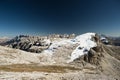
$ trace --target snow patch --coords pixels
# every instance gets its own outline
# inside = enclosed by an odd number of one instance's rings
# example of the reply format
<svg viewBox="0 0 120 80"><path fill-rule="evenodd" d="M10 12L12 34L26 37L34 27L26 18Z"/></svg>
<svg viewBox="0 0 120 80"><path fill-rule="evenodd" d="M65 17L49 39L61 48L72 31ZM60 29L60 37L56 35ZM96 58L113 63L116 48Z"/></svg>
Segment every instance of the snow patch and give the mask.
<svg viewBox="0 0 120 80"><path fill-rule="evenodd" d="M70 41L70 40L63 39L59 41L53 41L47 50L43 50L45 51L43 53L52 55L55 51L56 50L63 45L65 45L71 42Z"/></svg>
<svg viewBox="0 0 120 80"><path fill-rule="evenodd" d="M105 37L101 36L100 39L103 43L109 43L109 42Z"/></svg>

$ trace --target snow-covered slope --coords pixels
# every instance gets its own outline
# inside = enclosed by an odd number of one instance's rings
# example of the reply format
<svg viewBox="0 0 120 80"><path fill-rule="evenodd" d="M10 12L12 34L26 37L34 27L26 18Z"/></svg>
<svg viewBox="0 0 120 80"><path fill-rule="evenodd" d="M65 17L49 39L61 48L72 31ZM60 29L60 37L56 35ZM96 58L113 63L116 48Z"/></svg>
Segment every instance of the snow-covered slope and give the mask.
<svg viewBox="0 0 120 80"><path fill-rule="evenodd" d="M97 46L97 45L92 39L95 35L95 33L86 33L81 35L80 35L73 39L64 39L56 40L52 41L52 44L47 48L49 49L44 50L42 53L38 54L27 52L15 49L13 49L5 47L0 46L0 56L1 54L0 59L2 65L2 62L7 64L18 63L32 63L30 62L37 63L45 62L49 61L54 62L54 59L56 63L58 61L64 62L68 62L68 63L73 61L81 56L85 54L87 54L90 49L91 48ZM46 41L49 45L50 43L49 39L48 41ZM70 50L70 48L71 48L73 49ZM68 48L69 48L69 49L65 49ZM75 45L77 46L74 46ZM59 60L56 60L57 59Z"/></svg>
<svg viewBox="0 0 120 80"><path fill-rule="evenodd" d="M70 59L68 62L72 62L74 60L78 58L82 55L87 54L90 49L91 48L97 46L97 45L93 40L92 42L92 37L96 36L95 35L95 33L86 33L78 36L74 39L63 39L59 41L53 41L51 46L46 50L43 52L47 54L53 55L54 52L55 54L55 50L58 49L59 49L59 47L63 46L61 45L75 44L79 44L79 47L78 45L74 51L73 49L73 53L72 51Z"/></svg>
<svg viewBox="0 0 120 80"><path fill-rule="evenodd" d="M63 45L71 44L73 42L69 39L60 39L62 40L57 40L52 42L51 47L50 45L48 49L43 51L43 53L53 55L54 52L55 54L55 50L56 50L62 46Z"/></svg>
<svg viewBox="0 0 120 80"><path fill-rule="evenodd" d="M76 49L72 52L70 60L67 62L72 62L74 60L78 58L82 55L87 54L90 49L90 48L98 46L97 45L92 39L92 37L95 37L95 33L85 33L87 34L83 34L78 36L74 39L76 43L80 44L78 45L80 46L76 47Z"/></svg>

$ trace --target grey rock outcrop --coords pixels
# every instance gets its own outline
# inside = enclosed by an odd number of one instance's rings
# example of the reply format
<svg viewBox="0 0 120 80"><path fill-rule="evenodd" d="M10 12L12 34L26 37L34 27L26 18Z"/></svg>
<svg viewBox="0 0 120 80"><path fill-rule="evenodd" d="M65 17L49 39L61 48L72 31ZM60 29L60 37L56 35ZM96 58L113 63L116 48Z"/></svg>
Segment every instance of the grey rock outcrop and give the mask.
<svg viewBox="0 0 120 80"><path fill-rule="evenodd" d="M90 51L86 54L77 59L76 61L78 61L82 60L84 62L91 63L89 64L99 65L102 57L103 57L103 52L102 45L103 45L101 41L99 36L96 34L95 37L92 38L93 41L97 43L97 46L90 49Z"/></svg>
<svg viewBox="0 0 120 80"><path fill-rule="evenodd" d="M98 35L97 35L93 38L97 44L97 46L90 49L91 50L87 53L89 54L86 54L80 57L73 62L71 64L82 67L82 68L86 70L86 69L92 71L92 70L94 71L95 69L95 72L100 73L107 75L110 75L116 77L116 79L119 79L120 77L120 67L119 69L120 65L120 60L119 62L120 58L120 50L119 52L120 47L114 46L111 45L111 46L103 44Z"/></svg>
<svg viewBox="0 0 120 80"><path fill-rule="evenodd" d="M5 43L2 43L3 46L7 46L13 48L20 49L25 51L39 53L46 49L50 46L51 42L51 40L54 40L54 38L74 38L75 36L75 34L69 34L71 35L65 34L62 35L58 34L51 34L53 35L45 36L36 36L22 35L17 36L14 38L4 42Z"/></svg>
<svg viewBox="0 0 120 80"><path fill-rule="evenodd" d="M44 49L48 49L47 48L50 44L50 40L46 38L48 37L44 36L42 37L38 36L35 36L23 35L19 35L21 36L17 36L14 38L5 42L4 45L12 48L20 49L25 51L39 53L43 51Z"/></svg>

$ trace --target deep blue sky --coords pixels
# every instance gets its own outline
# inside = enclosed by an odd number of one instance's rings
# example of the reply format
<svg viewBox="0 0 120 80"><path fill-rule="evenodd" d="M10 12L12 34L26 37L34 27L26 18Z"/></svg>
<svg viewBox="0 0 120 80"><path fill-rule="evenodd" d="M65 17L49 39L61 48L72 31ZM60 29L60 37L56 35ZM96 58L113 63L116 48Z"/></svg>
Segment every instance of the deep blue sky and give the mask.
<svg viewBox="0 0 120 80"><path fill-rule="evenodd" d="M118 36L120 36L120 0L0 0L0 36L13 36L21 34L41 35L55 33L62 33L60 34L67 33L74 33L79 34L87 32L95 32L103 34Z"/></svg>

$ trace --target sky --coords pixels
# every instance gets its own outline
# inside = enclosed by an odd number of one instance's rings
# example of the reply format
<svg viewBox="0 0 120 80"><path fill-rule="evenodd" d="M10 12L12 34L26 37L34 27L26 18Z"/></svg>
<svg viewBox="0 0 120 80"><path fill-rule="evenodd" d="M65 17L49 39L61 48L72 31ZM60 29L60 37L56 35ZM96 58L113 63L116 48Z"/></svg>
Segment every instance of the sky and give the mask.
<svg viewBox="0 0 120 80"><path fill-rule="evenodd" d="M58 34L65 34L63 33L72 34L70 33L80 34L88 32L92 32L109 35L112 36L120 36L120 0L0 0L0 36L15 36L20 34L35 35L46 35L55 33Z"/></svg>

